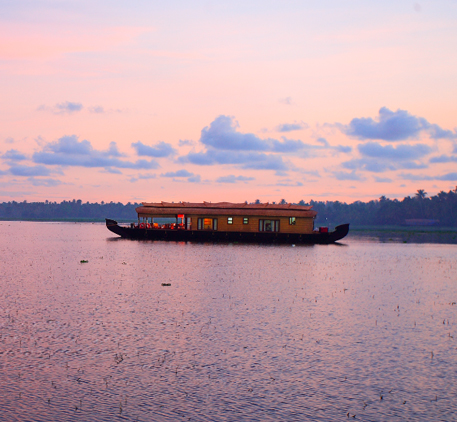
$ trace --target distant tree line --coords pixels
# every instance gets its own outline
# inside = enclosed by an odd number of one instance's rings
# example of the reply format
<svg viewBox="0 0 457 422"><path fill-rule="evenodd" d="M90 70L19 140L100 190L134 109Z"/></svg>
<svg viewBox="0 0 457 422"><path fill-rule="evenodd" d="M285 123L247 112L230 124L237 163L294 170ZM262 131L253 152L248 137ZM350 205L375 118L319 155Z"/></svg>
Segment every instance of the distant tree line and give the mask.
<svg viewBox="0 0 457 422"><path fill-rule="evenodd" d="M302 205L312 205L314 210L318 212L316 219L316 225L329 225L333 226L347 222L354 226L373 226L396 225L433 225L445 227L457 227L457 188L448 192L441 191L436 195L429 198L423 189L419 189L413 197L407 196L403 200L391 199L382 196L377 200L366 202L357 201L350 204L338 201L316 201L312 200L308 203L302 200L297 204ZM279 203L287 203L284 198Z"/></svg>
<svg viewBox="0 0 457 422"><path fill-rule="evenodd" d="M136 203L130 203L125 204L112 202L108 203L103 202L99 203L84 203L80 200L71 200L73 201L51 202L47 201L43 202L16 202L16 201L0 203L0 219L23 220L76 220L103 221L105 217L123 220L134 220L136 216L135 208L142 204Z"/></svg>
<svg viewBox="0 0 457 422"><path fill-rule="evenodd" d="M377 200L366 202L357 201L350 204L338 201L317 201L311 200L308 204L303 200L299 201L297 205L312 205L313 210L317 211L316 225L328 225L333 226L347 222L354 226L373 226L415 224L420 225L433 225L449 227L457 227L457 188L448 192L441 191L435 196L427 197L427 193L420 188L413 197L407 196L403 200L391 199L382 196ZM7 220L74 220L103 221L105 217L127 221L134 221L136 217L135 208L142 204L132 203L123 204L119 202L83 203L80 199L71 201L53 202L16 202L16 201L0 203L0 219ZM287 200L283 199L277 203L287 204ZM261 203L257 199L254 203Z"/></svg>

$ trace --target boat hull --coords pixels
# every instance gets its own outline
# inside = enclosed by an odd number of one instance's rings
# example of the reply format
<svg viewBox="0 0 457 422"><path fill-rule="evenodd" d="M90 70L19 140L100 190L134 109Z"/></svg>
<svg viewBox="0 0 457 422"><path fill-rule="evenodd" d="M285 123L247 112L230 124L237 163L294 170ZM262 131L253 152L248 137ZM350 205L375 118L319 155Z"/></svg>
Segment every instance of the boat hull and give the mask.
<svg viewBox="0 0 457 422"><path fill-rule="evenodd" d="M106 219L106 226L112 232L124 238L140 240L192 241L201 242L238 242L261 243L320 244L329 244L334 243L343 238L348 234L349 228L349 224L338 225L335 230L327 233L315 232L307 234L266 232L238 232L216 231L193 230L169 229L144 229L119 226L116 220Z"/></svg>

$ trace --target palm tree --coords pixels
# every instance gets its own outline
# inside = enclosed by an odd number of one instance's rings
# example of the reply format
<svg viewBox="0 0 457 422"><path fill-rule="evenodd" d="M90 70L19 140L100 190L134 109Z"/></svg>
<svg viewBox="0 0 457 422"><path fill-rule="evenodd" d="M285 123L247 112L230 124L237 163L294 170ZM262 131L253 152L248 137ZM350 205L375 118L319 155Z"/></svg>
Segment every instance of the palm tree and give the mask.
<svg viewBox="0 0 457 422"><path fill-rule="evenodd" d="M418 191L417 189L416 198L420 200L421 200L425 198L427 194L428 193L424 191L426 190L420 189Z"/></svg>

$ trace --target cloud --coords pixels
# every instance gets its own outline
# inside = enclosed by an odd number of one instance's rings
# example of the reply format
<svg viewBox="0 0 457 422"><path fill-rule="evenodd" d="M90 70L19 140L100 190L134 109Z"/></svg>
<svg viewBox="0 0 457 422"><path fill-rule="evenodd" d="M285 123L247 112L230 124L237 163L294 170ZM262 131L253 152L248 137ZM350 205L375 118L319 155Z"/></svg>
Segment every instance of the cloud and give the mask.
<svg viewBox="0 0 457 422"><path fill-rule="evenodd" d="M367 144L358 144L358 149L362 156L370 157L380 159L384 159L397 161L418 159L428 154L432 151L432 148L427 145L423 144L410 145L406 144L401 144L396 147L391 145L383 146L376 142L368 142Z"/></svg>
<svg viewBox="0 0 457 422"><path fill-rule="evenodd" d="M331 147L326 140L320 139L321 145L306 144L300 140L288 139L282 136L281 140L273 139L262 139L251 133L243 133L238 131L239 124L230 116L220 115L212 123L201 131L200 142L207 148L203 152L192 152L179 158L178 161L184 163L188 162L199 165L216 165L220 164L237 165L247 169L258 169L265 170L286 171L290 169L279 154L292 154L303 151L322 150L328 149L340 152L350 152L352 148L343 146Z"/></svg>
<svg viewBox="0 0 457 422"><path fill-rule="evenodd" d="M274 152L292 153L306 148L310 146L311 145L305 144L300 140L292 140L284 138L282 138L283 140L282 142L277 140L271 140L272 145L271 147L271 151Z"/></svg>
<svg viewBox="0 0 457 422"><path fill-rule="evenodd" d="M362 140L375 139L390 141L396 141L417 138L421 132L426 132L432 139L443 139L441 138L453 139L457 139L457 133L452 131L443 129L435 124L431 124L424 118L411 115L405 110L398 109L394 112L383 106L379 111L379 115L376 119L368 118L353 118L349 124L339 126L342 131L349 136Z"/></svg>
<svg viewBox="0 0 457 422"><path fill-rule="evenodd" d="M72 114L72 113L81 111L83 109L83 105L80 103L66 101L66 102L56 104L55 106L51 107L43 105L40 105L37 109L37 110L42 111L50 111L54 113L55 114L66 114L64 113Z"/></svg>
<svg viewBox="0 0 457 422"><path fill-rule="evenodd" d="M138 169L155 169L159 167L158 163L153 160L138 160L134 162L119 159L120 154L114 141L110 144L110 148L106 151L98 151L93 149L91 143L86 140L79 141L75 135L61 137L57 142L46 144L42 150L33 154L33 161L36 163L51 165L75 166L91 168L101 167L106 169L113 168Z"/></svg>
<svg viewBox="0 0 457 422"><path fill-rule="evenodd" d="M106 112L102 106L93 106L95 107L90 107L89 110L90 113L102 114Z"/></svg>
<svg viewBox="0 0 457 422"><path fill-rule="evenodd" d="M42 165L32 166L19 165L15 165L10 167L9 172L15 176L28 176L26 177L35 176L46 176L50 175L50 170L46 167Z"/></svg>
<svg viewBox="0 0 457 422"><path fill-rule="evenodd" d="M33 186L37 186L54 187L62 184L62 182L56 179L50 179L52 178L44 179L37 179L33 177L29 177L28 180Z"/></svg>
<svg viewBox="0 0 457 422"><path fill-rule="evenodd" d="M335 172L333 173L334 177L338 180L344 181L348 180L353 181L361 181L365 180L363 177L355 173L355 171L350 172L352 173L342 172Z"/></svg>
<svg viewBox="0 0 457 422"><path fill-rule="evenodd" d="M27 157L25 155L14 149L10 149L12 150L9 150L4 154L0 157L6 160L18 161L25 160Z"/></svg>
<svg viewBox="0 0 457 422"><path fill-rule="evenodd" d="M424 180L429 181L434 180L434 178L430 176L424 175L416 175L409 173L403 173L399 174L399 176L401 179L414 181L422 181Z"/></svg>
<svg viewBox="0 0 457 422"><path fill-rule="evenodd" d="M242 151L275 152L283 152L287 153L294 152L307 148L318 147L305 144L300 140L291 140L283 137L282 141L274 139L262 139L251 133L246 133L238 132L239 125L231 116L220 115L209 126L204 128L201 133L200 142L205 146L219 150Z"/></svg>
<svg viewBox="0 0 457 422"><path fill-rule="evenodd" d="M220 177L215 181L218 183L235 183L240 181L242 182L246 182L251 181L256 179L252 177L239 176L231 175L227 175L229 176L224 176Z"/></svg>
<svg viewBox="0 0 457 422"><path fill-rule="evenodd" d="M350 153L352 151L352 147L348 146L338 145L334 147L332 147L335 151L343 153Z"/></svg>
<svg viewBox="0 0 457 422"><path fill-rule="evenodd" d="M120 153L117 147L117 146L116 142L111 142L109 148L106 152L105 155L109 156L118 157L123 157L126 155L121 153Z"/></svg>
<svg viewBox="0 0 457 422"><path fill-rule="evenodd" d="M263 153L251 152L234 152L228 153L223 151L207 150L209 151L198 153L190 153L186 156L180 158L180 161L193 163L199 165L230 164L239 165L243 168L250 169L285 170L289 169L283 161L281 156L269 155Z"/></svg>
<svg viewBox="0 0 457 422"><path fill-rule="evenodd" d="M355 170L357 169L372 172L377 172L377 173L396 169L396 167L389 163L383 162L382 160L378 160L371 158L363 158L361 159L353 159L342 163L342 167L351 170Z"/></svg>
<svg viewBox="0 0 457 422"><path fill-rule="evenodd" d="M185 156L180 158L179 161L184 162L189 162L200 165L233 164L252 169L263 169L281 171L288 170L288 166L284 162L281 156L267 153L295 153L303 150L307 150L331 148L328 144L324 145L318 145L306 144L299 140L288 139L283 137L282 140L270 139L262 139L251 133L242 133L237 130L239 125L232 117L221 115L216 118L211 124L202 130L201 135L200 142L207 147L207 150L202 152L192 152Z"/></svg>
<svg viewBox="0 0 457 422"><path fill-rule="evenodd" d="M419 163L412 161L403 161L396 167L399 169L423 169L428 168L428 165L423 163Z"/></svg>
<svg viewBox="0 0 457 422"><path fill-rule="evenodd" d="M358 145L358 149L363 158L353 159L342 163L343 168L354 170L361 170L378 173L388 171L392 171L400 169L421 169L429 167L426 164L415 161L422 158L431 152L432 148L427 145L423 144L410 145L406 144L401 144L395 147L391 145L383 146L376 142L370 142Z"/></svg>
<svg viewBox="0 0 457 422"><path fill-rule="evenodd" d="M137 178L142 179L155 179L157 177L156 174L141 174L137 176L139 177Z"/></svg>
<svg viewBox="0 0 457 422"><path fill-rule="evenodd" d="M57 142L48 144L47 148L54 153L84 155L90 155L93 151L93 149L90 142L86 140L78 141L78 138L75 134L70 136L64 136L60 138Z"/></svg>
<svg viewBox="0 0 457 422"><path fill-rule="evenodd" d="M164 174L161 174L161 177L169 177L173 178L176 177L190 177L194 175L195 174L191 173L184 169L173 172L168 172Z"/></svg>
<svg viewBox="0 0 457 422"><path fill-rule="evenodd" d="M281 124L275 127L276 132L287 132L305 129L309 126L304 123L284 123L286 124Z"/></svg>
<svg viewBox="0 0 457 422"><path fill-rule="evenodd" d="M453 173L448 173L442 176L438 176L437 179L437 180L446 181L457 181L457 172L451 172Z"/></svg>
<svg viewBox="0 0 457 422"><path fill-rule="evenodd" d="M128 180L131 182L136 182L139 180L143 180L154 179L157 177L156 174L139 174L137 177L133 177Z"/></svg>
<svg viewBox="0 0 457 422"><path fill-rule="evenodd" d="M444 181L457 181L457 172L452 172L439 176L417 175L416 175L409 173L403 173L399 175L402 179L406 180L417 181L431 181L435 180Z"/></svg>
<svg viewBox="0 0 457 422"><path fill-rule="evenodd" d="M62 112L72 113L74 112L81 111L83 107L81 103L70 102L66 101L66 102L58 104L55 105L56 109L61 111Z"/></svg>
<svg viewBox="0 0 457 422"><path fill-rule="evenodd" d="M200 175L194 175L188 178L188 182L195 183L200 183L201 179Z"/></svg>
<svg viewBox="0 0 457 422"><path fill-rule="evenodd" d="M96 106L84 107L81 103L73 102L66 101L66 102L59 103L52 106L48 106L43 104L37 107L37 111L45 111L50 112L57 115L68 114L72 114L81 111L86 108L90 114L96 114L121 113L126 110L118 109L110 109L106 110L103 106L97 105Z"/></svg>
<svg viewBox="0 0 457 422"><path fill-rule="evenodd" d="M388 171L392 171L400 169L423 169L429 167L425 164L421 163L417 163L413 161L408 160L404 161L392 162L389 160L378 159L370 157L366 158L354 159L341 163L343 167L351 170L361 170L378 173Z"/></svg>
<svg viewBox="0 0 457 422"><path fill-rule="evenodd" d="M249 159L246 163L241 166L245 169L264 170L289 170L289 167L283 162L282 157L278 156L261 154L252 154Z"/></svg>
<svg viewBox="0 0 457 422"><path fill-rule="evenodd" d="M131 144L136 151L138 156L146 156L159 158L160 157L167 157L175 153L175 149L169 144L164 142L160 142L153 146L148 146L139 141Z"/></svg>
<svg viewBox="0 0 457 422"><path fill-rule="evenodd" d="M444 155L440 155L442 156L433 157L428 161L431 163L442 163L457 162L457 156L450 155L452 156Z"/></svg>
<svg viewBox="0 0 457 422"><path fill-rule="evenodd" d="M374 177L374 180L378 183L392 183L392 179L388 178Z"/></svg>
<svg viewBox="0 0 457 422"><path fill-rule="evenodd" d="M303 183L298 181L297 182L293 182L293 181L288 180L286 181L281 181L276 184L276 186L291 187L299 187L303 186Z"/></svg>
<svg viewBox="0 0 457 422"><path fill-rule="evenodd" d="M184 169L173 172L169 172L162 174L161 173L161 177L164 177L176 179L187 178L188 183L189 182L196 183L200 183L201 179L200 175L197 175L188 171Z"/></svg>
<svg viewBox="0 0 457 422"><path fill-rule="evenodd" d="M195 142L191 140L179 140L179 146L191 146L195 145Z"/></svg>
<svg viewBox="0 0 457 422"><path fill-rule="evenodd" d="M217 149L243 151L265 151L269 150L269 145L268 141L263 140L253 134L237 132L238 123L228 116L220 115L211 123L209 127L205 127L201 132L200 142L205 145Z"/></svg>
<svg viewBox="0 0 457 422"><path fill-rule="evenodd" d="M40 152L33 155L33 160L37 163L52 165L77 166L91 168L102 167L106 168L113 167L129 169L157 169L159 166L157 162L144 160L138 160L134 162L125 161L114 158L83 156L72 156L61 154L56 154L44 152Z"/></svg>
<svg viewBox="0 0 457 422"><path fill-rule="evenodd" d="M112 174L121 174L123 173L119 170L114 168L108 167L106 168L102 171L100 172L104 172Z"/></svg>
<svg viewBox="0 0 457 422"><path fill-rule="evenodd" d="M337 152L344 153L349 153L352 151L352 147L348 146L339 145L335 146L331 146L327 140L324 138L320 137L316 139L317 142L321 144L323 149L331 149Z"/></svg>
<svg viewBox="0 0 457 422"><path fill-rule="evenodd" d="M329 148L330 146L329 142L324 138L320 137L316 139L316 141L324 146L324 147Z"/></svg>

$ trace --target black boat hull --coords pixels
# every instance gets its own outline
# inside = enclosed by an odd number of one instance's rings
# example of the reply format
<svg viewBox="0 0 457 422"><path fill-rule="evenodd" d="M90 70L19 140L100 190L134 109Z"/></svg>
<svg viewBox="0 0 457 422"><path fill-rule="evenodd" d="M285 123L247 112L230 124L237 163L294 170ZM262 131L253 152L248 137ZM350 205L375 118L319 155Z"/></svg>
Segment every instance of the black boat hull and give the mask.
<svg viewBox="0 0 457 422"><path fill-rule="evenodd" d="M239 242L262 243L319 244L329 244L334 243L343 238L348 234L349 228L349 224L338 225L335 230L327 233L319 232L315 232L308 234L282 233L268 232L238 232L216 231L191 230L173 229L148 229L119 226L116 220L106 219L106 226L112 232L124 238L140 240L156 240L179 241L216 242Z"/></svg>

